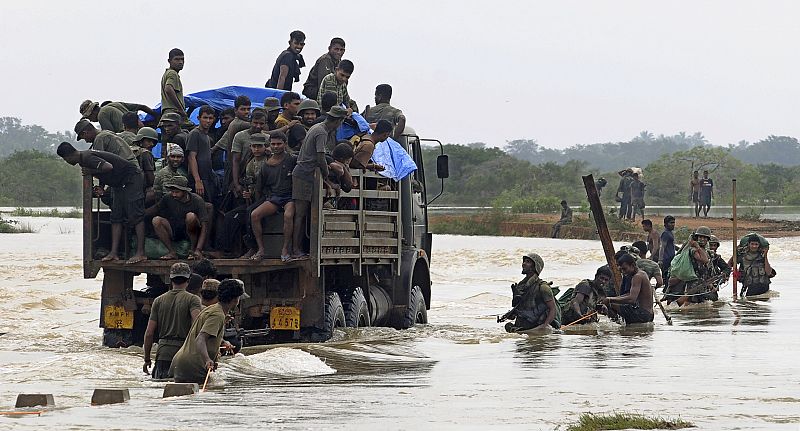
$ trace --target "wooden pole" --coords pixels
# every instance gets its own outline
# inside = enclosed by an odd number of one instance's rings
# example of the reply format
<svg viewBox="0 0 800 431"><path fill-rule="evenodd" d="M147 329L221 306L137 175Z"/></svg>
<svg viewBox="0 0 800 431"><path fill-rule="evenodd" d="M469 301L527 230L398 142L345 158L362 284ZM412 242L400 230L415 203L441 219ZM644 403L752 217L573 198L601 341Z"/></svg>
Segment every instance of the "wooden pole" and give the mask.
<svg viewBox="0 0 800 431"><path fill-rule="evenodd" d="M595 220L598 234L600 238L606 259L613 276L615 292L619 296L621 287L622 276L614 258L615 253L612 239L608 230L599 196L596 189L595 182L592 175L582 176L591 211Z"/></svg>
<svg viewBox="0 0 800 431"><path fill-rule="evenodd" d="M734 302L738 298L737 273L737 247L738 243L737 220L736 179L732 179L732 231L733 237L732 241L733 243L732 247L733 255L733 266L732 270L733 274L732 282L733 292L733 298Z"/></svg>

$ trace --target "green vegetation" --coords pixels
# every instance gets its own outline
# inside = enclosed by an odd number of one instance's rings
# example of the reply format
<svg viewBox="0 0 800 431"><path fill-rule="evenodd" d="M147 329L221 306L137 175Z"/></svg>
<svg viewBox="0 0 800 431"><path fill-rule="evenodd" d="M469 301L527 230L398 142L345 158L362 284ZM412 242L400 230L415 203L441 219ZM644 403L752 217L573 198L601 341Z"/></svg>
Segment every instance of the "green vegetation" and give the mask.
<svg viewBox="0 0 800 431"><path fill-rule="evenodd" d="M6 220L0 217L0 233L35 233L36 231L27 223L20 224L17 220Z"/></svg>
<svg viewBox="0 0 800 431"><path fill-rule="evenodd" d="M646 417L641 415L624 413L604 414L599 414L585 413L580 416L578 423L568 427L565 431L590 431L613 430L635 429L644 430L656 430L661 429L672 430L695 427L692 423L684 421L680 419L666 419L659 417Z"/></svg>
<svg viewBox="0 0 800 431"><path fill-rule="evenodd" d="M433 217L430 222L430 228L432 232L439 234L474 235L497 236L501 236L501 223L511 220L511 215L501 211L488 211L473 215L466 216L458 215L445 215Z"/></svg>
<svg viewBox="0 0 800 431"><path fill-rule="evenodd" d="M18 207L8 214L12 216L37 217L69 218L82 218L83 214L82 210L75 208L68 210L60 210L56 209L46 210L37 210L28 208Z"/></svg>
<svg viewBox="0 0 800 431"><path fill-rule="evenodd" d="M81 194L82 180L80 169L66 163L54 154L43 153L35 150L17 151L5 159L0 159L0 206L73 206L81 202Z"/></svg>

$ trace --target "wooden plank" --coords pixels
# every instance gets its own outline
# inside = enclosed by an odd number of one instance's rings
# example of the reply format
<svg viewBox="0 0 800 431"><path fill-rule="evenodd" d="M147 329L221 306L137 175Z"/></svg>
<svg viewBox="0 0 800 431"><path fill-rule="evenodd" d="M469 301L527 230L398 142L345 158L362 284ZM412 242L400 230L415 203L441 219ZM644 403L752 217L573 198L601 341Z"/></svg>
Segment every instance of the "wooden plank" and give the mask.
<svg viewBox="0 0 800 431"><path fill-rule="evenodd" d="M595 182L592 175L582 176L591 211L594 218L605 256L613 275L615 293L619 296L621 287L622 277L614 257L615 253L612 239L608 230L600 199L596 189Z"/></svg>

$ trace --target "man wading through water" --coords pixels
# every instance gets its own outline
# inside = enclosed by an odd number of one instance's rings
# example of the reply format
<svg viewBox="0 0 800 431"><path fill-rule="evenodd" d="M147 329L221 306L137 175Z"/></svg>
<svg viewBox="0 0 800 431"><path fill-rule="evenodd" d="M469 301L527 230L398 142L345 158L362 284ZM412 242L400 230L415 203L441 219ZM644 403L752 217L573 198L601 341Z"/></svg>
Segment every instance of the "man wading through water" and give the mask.
<svg viewBox="0 0 800 431"><path fill-rule="evenodd" d="M653 310L653 289L649 282L647 274L636 266L636 260L632 255L625 253L617 261L623 274L623 278L619 296L611 296L603 299L602 303L610 308L625 320L626 324L652 322L654 317Z"/></svg>
<svg viewBox="0 0 800 431"><path fill-rule="evenodd" d="M560 328L560 318L554 296L549 284L538 277L545 264L536 252L523 256L522 273L526 275L523 280L511 286L513 295L512 302L514 309L513 317L517 317L514 323L508 322L505 327L508 332L515 332L532 329L542 329L552 325L556 329Z"/></svg>

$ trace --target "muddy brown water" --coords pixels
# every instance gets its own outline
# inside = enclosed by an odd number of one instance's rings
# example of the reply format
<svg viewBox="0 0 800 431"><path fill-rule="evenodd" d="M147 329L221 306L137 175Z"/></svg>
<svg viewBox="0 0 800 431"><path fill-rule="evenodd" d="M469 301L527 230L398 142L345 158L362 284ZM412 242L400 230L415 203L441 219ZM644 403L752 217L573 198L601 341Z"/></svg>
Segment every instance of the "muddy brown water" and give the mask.
<svg viewBox="0 0 800 431"><path fill-rule="evenodd" d="M37 234L0 235L0 303L0 365L0 411L12 410L18 393L45 392L54 394L57 406L38 417L0 417L0 429L292 429L553 429L574 419L581 413L622 411L682 418L695 423L701 429L800 430L800 323L800 306L793 281L800 275L800 240L772 239L770 258L778 272L772 287L777 292L765 300L731 303L729 284L718 303L671 311L675 326L667 326L659 314L651 327L622 328L608 322L559 334L528 336L506 334L494 318L509 306L509 284L520 279L521 254L538 251L546 261L543 277L565 287L591 276L603 258L598 242L531 238L434 236L433 306L429 313L430 324L406 331L378 328L340 331L330 343L247 349L246 354L222 361L205 394L161 400L162 382L153 382L141 372L141 348L111 349L100 347L101 331L97 326L100 280L81 279L80 220L26 219L41 230ZM132 400L122 405L90 407L91 390L100 387L127 387Z"/></svg>

